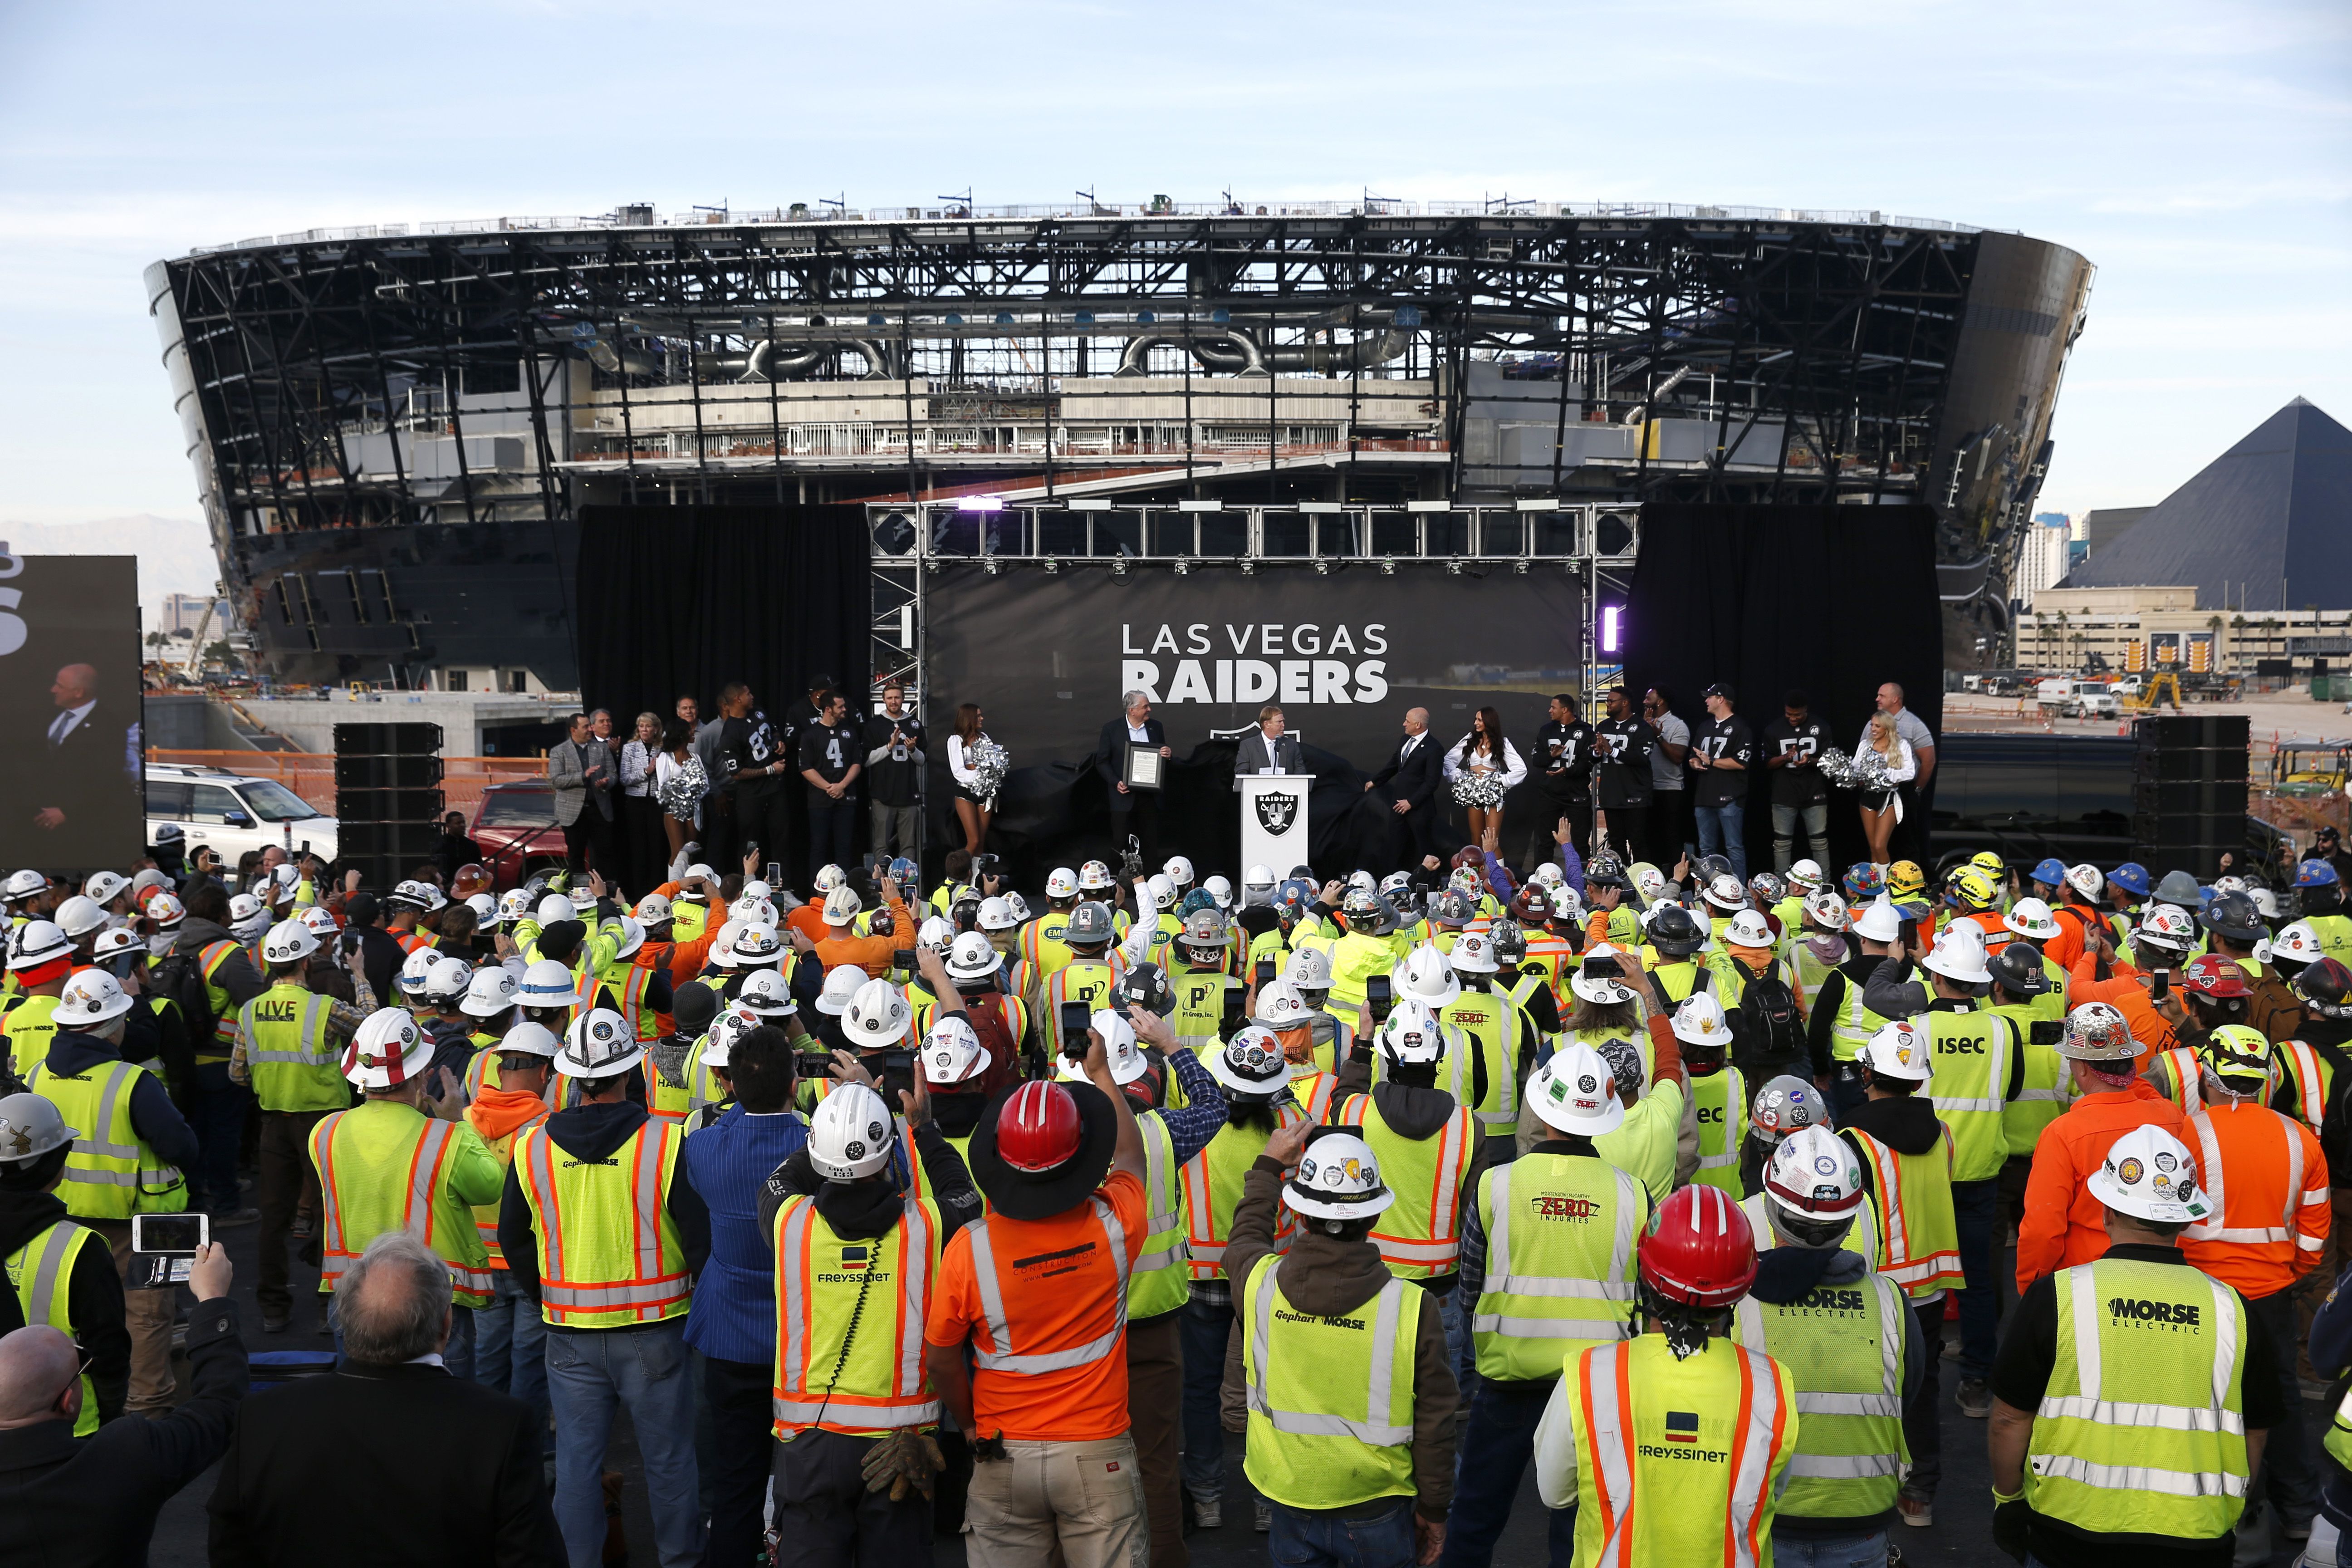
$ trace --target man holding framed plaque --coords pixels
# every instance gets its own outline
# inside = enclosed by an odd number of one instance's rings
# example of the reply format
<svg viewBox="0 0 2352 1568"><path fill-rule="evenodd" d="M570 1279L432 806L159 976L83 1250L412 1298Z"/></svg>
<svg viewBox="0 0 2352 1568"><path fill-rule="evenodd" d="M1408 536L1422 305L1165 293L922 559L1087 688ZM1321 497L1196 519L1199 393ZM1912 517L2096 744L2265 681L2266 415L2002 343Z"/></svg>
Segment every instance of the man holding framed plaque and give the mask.
<svg viewBox="0 0 2352 1568"><path fill-rule="evenodd" d="M1138 689L1124 693L1124 714L1102 726L1096 752L1097 770L1108 786L1114 859L1126 849L1130 834L1138 838L1144 864L1158 862L1158 804L1162 767L1172 756L1162 723L1152 718L1150 696Z"/></svg>

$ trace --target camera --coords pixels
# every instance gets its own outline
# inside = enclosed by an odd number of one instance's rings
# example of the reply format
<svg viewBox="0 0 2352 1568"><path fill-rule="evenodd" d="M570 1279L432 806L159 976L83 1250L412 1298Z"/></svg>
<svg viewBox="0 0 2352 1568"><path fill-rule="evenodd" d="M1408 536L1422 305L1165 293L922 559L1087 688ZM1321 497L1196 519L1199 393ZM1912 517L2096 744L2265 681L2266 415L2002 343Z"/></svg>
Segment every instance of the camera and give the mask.
<svg viewBox="0 0 2352 1568"><path fill-rule="evenodd" d="M1383 974L1373 974L1366 978L1366 1000L1367 1009L1375 1025L1384 1022L1393 1007L1393 986L1391 977Z"/></svg>

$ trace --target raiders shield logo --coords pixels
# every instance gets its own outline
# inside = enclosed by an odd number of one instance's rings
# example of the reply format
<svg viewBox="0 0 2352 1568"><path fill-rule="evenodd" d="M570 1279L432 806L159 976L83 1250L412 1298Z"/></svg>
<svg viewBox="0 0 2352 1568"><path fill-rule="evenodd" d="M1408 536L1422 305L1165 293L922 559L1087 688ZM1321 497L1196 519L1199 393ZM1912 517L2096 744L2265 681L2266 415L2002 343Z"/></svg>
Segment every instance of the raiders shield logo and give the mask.
<svg viewBox="0 0 2352 1568"><path fill-rule="evenodd" d="M1262 828L1269 834L1283 834L1289 830L1295 819L1298 800L1295 795L1266 793L1256 796L1255 802L1256 817Z"/></svg>

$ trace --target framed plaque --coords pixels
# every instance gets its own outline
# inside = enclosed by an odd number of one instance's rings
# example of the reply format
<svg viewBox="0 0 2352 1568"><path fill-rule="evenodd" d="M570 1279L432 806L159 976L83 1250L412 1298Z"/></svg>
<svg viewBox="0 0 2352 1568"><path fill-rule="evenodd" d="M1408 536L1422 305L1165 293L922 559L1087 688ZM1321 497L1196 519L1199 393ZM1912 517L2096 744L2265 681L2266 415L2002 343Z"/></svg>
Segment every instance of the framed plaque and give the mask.
<svg viewBox="0 0 2352 1568"><path fill-rule="evenodd" d="M1160 790L1162 786L1161 772L1163 762L1157 748L1147 745L1130 744L1128 750L1122 780L1130 789Z"/></svg>

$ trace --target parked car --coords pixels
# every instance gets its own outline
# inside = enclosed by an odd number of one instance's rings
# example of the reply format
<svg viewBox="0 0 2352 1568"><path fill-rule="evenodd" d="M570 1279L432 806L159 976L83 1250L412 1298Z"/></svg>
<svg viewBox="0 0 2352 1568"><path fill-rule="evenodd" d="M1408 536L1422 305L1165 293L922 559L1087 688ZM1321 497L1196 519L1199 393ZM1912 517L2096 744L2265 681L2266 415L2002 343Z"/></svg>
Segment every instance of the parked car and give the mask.
<svg viewBox="0 0 2352 1568"><path fill-rule="evenodd" d="M306 848L330 863L336 859L339 836L338 819L320 811L277 780L207 766L150 764L145 773L147 842L153 843L160 828L172 824L181 828L188 851L208 845L232 868L245 852L278 845L298 854Z"/></svg>
<svg viewBox="0 0 2352 1568"><path fill-rule="evenodd" d="M567 860L563 833L554 821L551 786L543 779L526 779L491 784L483 791L471 825L471 836L482 854L482 862L500 891L520 885L540 872L561 868Z"/></svg>

